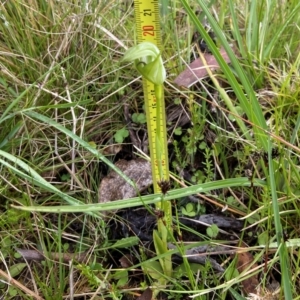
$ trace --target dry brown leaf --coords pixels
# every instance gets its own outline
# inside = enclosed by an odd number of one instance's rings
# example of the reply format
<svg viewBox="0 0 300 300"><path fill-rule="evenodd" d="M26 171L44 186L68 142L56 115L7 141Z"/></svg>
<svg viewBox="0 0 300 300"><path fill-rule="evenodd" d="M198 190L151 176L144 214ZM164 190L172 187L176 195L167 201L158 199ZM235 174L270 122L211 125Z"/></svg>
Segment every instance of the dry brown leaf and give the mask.
<svg viewBox="0 0 300 300"><path fill-rule="evenodd" d="M122 256L119 260L120 264L121 264L122 268L129 268L133 266L134 265L133 260L134 262L134 257L130 254L129 253L127 254Z"/></svg>
<svg viewBox="0 0 300 300"><path fill-rule="evenodd" d="M112 144L107 146L102 149L101 148L101 153L104 155L115 155L121 151L122 149L122 145L120 144Z"/></svg>
<svg viewBox="0 0 300 300"><path fill-rule="evenodd" d="M151 300L152 298L152 290L148 287L143 293L142 295L137 298L137 300Z"/></svg>
<svg viewBox="0 0 300 300"><path fill-rule="evenodd" d="M152 179L151 166L149 162L141 158L136 159L128 161L124 160L120 160L114 165L117 167L128 177L135 183L137 188L133 187L128 183L118 174L114 171L111 171L106 177L102 179L99 189L99 202L106 202L121 199L126 199L134 197L140 192L146 189L153 183Z"/></svg>
<svg viewBox="0 0 300 300"><path fill-rule="evenodd" d="M258 267L256 263L253 264L254 259L251 253L249 252L243 252L237 254L237 270L241 273L246 270L249 272L256 267ZM258 286L259 286L258 276L259 275L255 274L250 277L246 279L245 279L241 282L243 287L243 291L248 295L251 293L256 294ZM245 248L247 247L244 243L243 245Z"/></svg>
<svg viewBox="0 0 300 300"><path fill-rule="evenodd" d="M219 64L218 63L213 55L209 53L203 53L203 56L206 62L207 63L203 62L201 58L198 58L191 63L189 65L184 71L180 73L174 81L177 85L188 88L192 86L194 84L200 79L202 79L206 77L208 73L207 71L207 67L209 67L211 71L214 71L220 68ZM227 53L224 48L220 48L220 53L224 60L229 64L230 60Z"/></svg>

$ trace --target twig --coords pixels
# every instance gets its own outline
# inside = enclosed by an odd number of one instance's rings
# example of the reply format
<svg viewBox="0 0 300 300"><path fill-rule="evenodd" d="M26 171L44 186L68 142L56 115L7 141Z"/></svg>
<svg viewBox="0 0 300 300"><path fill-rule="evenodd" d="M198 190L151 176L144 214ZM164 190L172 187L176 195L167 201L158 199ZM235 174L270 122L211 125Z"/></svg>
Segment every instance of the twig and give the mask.
<svg viewBox="0 0 300 300"><path fill-rule="evenodd" d="M5 272L1 270L0 271L0 276L5 278L8 282L8 284L10 284L18 288L28 295L34 298L35 299L39 300L43 300L45 299L41 297L30 290L18 281L14 279L9 275Z"/></svg>
<svg viewBox="0 0 300 300"><path fill-rule="evenodd" d="M69 263L69 285L70 293L69 291L70 299L71 300L75 299L74 298L74 286L73 269L73 260L70 260Z"/></svg>
<svg viewBox="0 0 300 300"><path fill-rule="evenodd" d="M75 175L75 152L76 142L73 138L72 141L71 160L71 173ZM61 69L62 75L65 85L67 97L67 101L70 103L72 103L70 92L68 86L64 70L61 66ZM76 115L74 109L74 107L70 107L71 112L73 121L73 125L72 132L75 136L76 135L77 121ZM74 188L74 178L75 177L71 176L70 190L73 190Z"/></svg>
<svg viewBox="0 0 300 300"><path fill-rule="evenodd" d="M189 262L197 263L203 265L205 265L208 260L210 262L213 269L219 272L224 272L224 270L221 265L218 264L214 259L210 258L206 255L199 255L195 256L195 254L199 253L199 252L204 250L204 251L208 249L208 246L204 246L200 247L196 247L188 250L185 250L185 255L183 256L188 257L187 258ZM171 249L177 249L177 246L174 245L170 243L168 243L168 248ZM175 253L175 255L182 258L183 257L180 253Z"/></svg>

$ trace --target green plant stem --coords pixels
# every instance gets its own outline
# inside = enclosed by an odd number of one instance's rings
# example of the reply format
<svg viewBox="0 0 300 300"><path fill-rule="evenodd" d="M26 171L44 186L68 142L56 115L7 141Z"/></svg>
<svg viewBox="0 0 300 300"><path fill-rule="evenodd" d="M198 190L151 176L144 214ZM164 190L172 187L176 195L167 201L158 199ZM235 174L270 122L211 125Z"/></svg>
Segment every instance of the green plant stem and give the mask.
<svg viewBox="0 0 300 300"><path fill-rule="evenodd" d="M279 248L279 256L282 276L281 277L282 282L284 290L285 299L292 299L291 282L290 283L291 278L287 248L285 242L283 238L283 231L281 223L278 202L274 172L272 154L272 144L270 138L267 140L269 141L268 145L269 145L268 153L269 175L269 183L271 191L274 220L275 227L276 233L277 244Z"/></svg>

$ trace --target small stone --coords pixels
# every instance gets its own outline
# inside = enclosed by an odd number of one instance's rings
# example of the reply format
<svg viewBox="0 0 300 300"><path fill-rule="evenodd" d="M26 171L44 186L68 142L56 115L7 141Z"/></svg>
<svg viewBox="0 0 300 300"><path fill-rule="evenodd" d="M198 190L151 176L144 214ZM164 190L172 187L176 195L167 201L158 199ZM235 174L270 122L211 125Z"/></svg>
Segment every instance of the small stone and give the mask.
<svg viewBox="0 0 300 300"><path fill-rule="evenodd" d="M102 179L99 189L99 202L102 203L110 201L125 199L136 197L139 193L143 191L153 184L150 161L141 158L130 160L131 161L124 160L120 160L114 165L117 167L128 177L136 184L136 188L132 186L128 183L118 174L114 170L110 171L106 177Z"/></svg>

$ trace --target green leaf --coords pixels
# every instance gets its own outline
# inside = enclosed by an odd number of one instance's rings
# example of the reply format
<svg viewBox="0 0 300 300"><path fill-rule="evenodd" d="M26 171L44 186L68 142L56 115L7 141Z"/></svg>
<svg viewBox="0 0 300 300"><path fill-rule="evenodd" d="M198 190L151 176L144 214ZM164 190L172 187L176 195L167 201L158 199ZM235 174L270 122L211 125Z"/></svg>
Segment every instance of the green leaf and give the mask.
<svg viewBox="0 0 300 300"><path fill-rule="evenodd" d="M174 104L178 105L181 104L181 99L179 98L175 98L174 100Z"/></svg>
<svg viewBox="0 0 300 300"><path fill-rule="evenodd" d="M114 244L111 246L109 247L112 248L126 248L137 245L139 241L139 238L135 236L131 236L133 237L124 238L120 240L119 240Z"/></svg>
<svg viewBox="0 0 300 300"><path fill-rule="evenodd" d="M186 207L187 212L191 212L195 209L194 208L192 203L188 203L186 206Z"/></svg>
<svg viewBox="0 0 300 300"><path fill-rule="evenodd" d="M69 174L64 174L61 176L61 180L64 182L66 182L70 180L71 179L71 175Z"/></svg>
<svg viewBox="0 0 300 300"><path fill-rule="evenodd" d="M196 214L194 207L195 206L191 203L189 203L184 207L182 208L182 212L183 214L188 216L191 217L195 216Z"/></svg>
<svg viewBox="0 0 300 300"><path fill-rule="evenodd" d="M208 236L212 238L216 238L219 232L219 229L217 225L215 224L213 224L209 227L208 227L206 231Z"/></svg>
<svg viewBox="0 0 300 300"><path fill-rule="evenodd" d="M97 146L95 142L93 141L92 141L88 142L88 143L92 148L97 149Z"/></svg>
<svg viewBox="0 0 300 300"><path fill-rule="evenodd" d="M118 288L119 287L125 286L129 279L128 276L128 271L126 270L120 270L122 271L117 271L114 275L114 279L118 279L117 284Z"/></svg>
<svg viewBox="0 0 300 300"><path fill-rule="evenodd" d="M157 230L154 230L153 233L153 239L155 247L156 253L159 257L160 256L169 252L168 247L167 249L166 236L162 239L161 239ZM171 255L167 256L166 256L159 258L159 261L162 267L164 274L168 276L171 276L172 272L172 266ZM166 228L164 225L163 230L166 230ZM162 234L165 234L163 233L159 232Z"/></svg>
<svg viewBox="0 0 300 300"><path fill-rule="evenodd" d="M177 127L174 131L174 134L180 136L182 133L182 128L181 127Z"/></svg>
<svg viewBox="0 0 300 300"><path fill-rule="evenodd" d="M144 113L133 113L132 117L132 121L138 124L145 124L146 122L146 117Z"/></svg>
<svg viewBox="0 0 300 300"><path fill-rule="evenodd" d="M258 235L258 244L261 246L269 245L268 244L270 240L269 237L269 232L267 231L266 231L262 232L262 233Z"/></svg>
<svg viewBox="0 0 300 300"><path fill-rule="evenodd" d="M121 143L123 142L125 138L129 136L129 134L128 130L124 127L123 128L119 130L114 134L114 138L117 143Z"/></svg>
<svg viewBox="0 0 300 300"><path fill-rule="evenodd" d="M12 297L14 297L18 295L18 290L16 289L12 286L10 286L8 292L8 294Z"/></svg>
<svg viewBox="0 0 300 300"><path fill-rule="evenodd" d="M230 286L229 290L234 298L237 300L246 300L246 298L245 298L232 288Z"/></svg>
<svg viewBox="0 0 300 300"><path fill-rule="evenodd" d="M22 256L19 252L15 252L14 254L14 258L18 259L22 258Z"/></svg>
<svg viewBox="0 0 300 300"><path fill-rule="evenodd" d="M154 230L153 233L153 239L156 251L157 254L160 255L166 253L168 250L167 246L165 244L161 238L160 237L158 232L156 231L158 230Z"/></svg>
<svg viewBox="0 0 300 300"><path fill-rule="evenodd" d="M181 278L182 276L186 276L187 272L188 272L192 271L195 275L199 270L200 269L204 267L196 263L189 263L187 266L183 263L179 265L174 269L174 276L177 278Z"/></svg>
<svg viewBox="0 0 300 300"><path fill-rule="evenodd" d="M27 263L19 263L15 264L9 268L9 272L11 277L15 277L19 275L27 265L25 264Z"/></svg>
<svg viewBox="0 0 300 300"><path fill-rule="evenodd" d="M152 278L156 280L161 280L161 279L163 275L163 270L161 264L157 261L147 261L142 264L142 268L144 272L145 273L149 275Z"/></svg>
<svg viewBox="0 0 300 300"><path fill-rule="evenodd" d="M189 214L190 217L197 215L196 214L194 207L195 206L191 203L189 203L186 205L186 209Z"/></svg>

